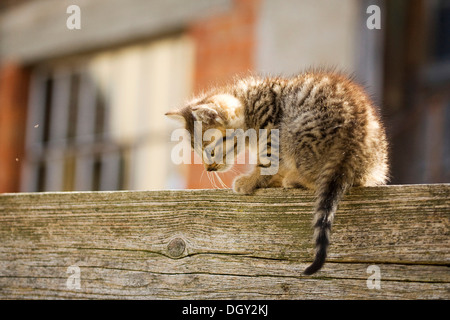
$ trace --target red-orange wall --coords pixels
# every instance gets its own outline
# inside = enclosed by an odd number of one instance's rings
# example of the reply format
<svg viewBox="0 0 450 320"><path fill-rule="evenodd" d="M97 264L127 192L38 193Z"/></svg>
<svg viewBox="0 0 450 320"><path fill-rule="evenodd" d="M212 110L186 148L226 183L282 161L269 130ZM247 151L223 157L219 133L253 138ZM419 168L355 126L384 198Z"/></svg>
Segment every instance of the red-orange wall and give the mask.
<svg viewBox="0 0 450 320"><path fill-rule="evenodd" d="M18 192L20 187L20 175L21 161L23 161L25 136L25 130L27 103L28 84L29 78L28 72L19 66L13 63L4 63L0 68L0 193L9 192Z"/></svg>

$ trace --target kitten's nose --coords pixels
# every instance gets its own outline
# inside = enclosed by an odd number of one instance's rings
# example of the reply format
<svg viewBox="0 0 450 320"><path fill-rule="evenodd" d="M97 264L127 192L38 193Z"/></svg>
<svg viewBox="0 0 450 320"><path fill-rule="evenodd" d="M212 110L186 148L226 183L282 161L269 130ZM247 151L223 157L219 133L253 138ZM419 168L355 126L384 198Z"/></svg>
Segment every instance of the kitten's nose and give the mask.
<svg viewBox="0 0 450 320"><path fill-rule="evenodd" d="M214 167L209 167L208 166L207 171L215 171L218 170Z"/></svg>

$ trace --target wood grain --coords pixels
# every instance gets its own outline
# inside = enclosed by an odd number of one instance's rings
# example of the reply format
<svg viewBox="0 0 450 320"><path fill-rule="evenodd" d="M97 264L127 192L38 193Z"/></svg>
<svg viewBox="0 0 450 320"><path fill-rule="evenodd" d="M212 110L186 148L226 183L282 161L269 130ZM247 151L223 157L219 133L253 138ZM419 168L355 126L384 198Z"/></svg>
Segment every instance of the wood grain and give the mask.
<svg viewBox="0 0 450 320"><path fill-rule="evenodd" d="M236 195L229 190L87 192L63 193L0 194L0 299L73 299L272 299L450 299L449 249L450 185L415 185L354 188L346 195L339 208L333 228L329 259L323 270L310 278L300 274L313 258L311 222L314 198L311 192L300 190L264 189L251 196ZM381 289L368 289L367 284L369 265L379 266L381 276ZM69 266L80 266L80 289L70 289L67 285Z"/></svg>

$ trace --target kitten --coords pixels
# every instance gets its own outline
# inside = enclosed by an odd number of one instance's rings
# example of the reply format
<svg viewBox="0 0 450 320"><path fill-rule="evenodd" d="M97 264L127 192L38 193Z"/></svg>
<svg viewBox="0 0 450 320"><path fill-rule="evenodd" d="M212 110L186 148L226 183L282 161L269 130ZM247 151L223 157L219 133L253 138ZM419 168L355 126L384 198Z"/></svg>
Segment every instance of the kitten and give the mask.
<svg viewBox="0 0 450 320"><path fill-rule="evenodd" d="M214 89L193 100L181 109L169 112L166 115L181 121L191 134L191 146L204 158L214 159L215 163L203 162L207 171L226 171L232 166L224 161L230 151L226 142L234 139L227 129L260 130L258 129L278 130L277 152L272 152L272 134L268 134L266 148L259 148L258 153L265 152L265 156L259 157L256 165L251 173L237 177L233 183L233 188L236 193L250 194L257 188L280 186L287 188L302 187L314 190L317 197L314 219L314 235L316 250L314 262L303 272L307 275L317 272L323 265L327 256L331 227L338 204L345 192L352 186L374 186L386 183L388 173L387 152L388 148L384 128L373 104L362 88L346 77L337 73L321 71L316 72L310 71L288 79L275 77L271 78L250 77L238 80L232 85ZM212 128L220 130L224 138L213 141L203 141L195 145L194 121L202 121L201 135ZM265 158L278 163L278 173L271 175L261 173L268 165L263 163ZM234 158L242 150L232 150ZM215 152L218 148L223 152Z"/></svg>

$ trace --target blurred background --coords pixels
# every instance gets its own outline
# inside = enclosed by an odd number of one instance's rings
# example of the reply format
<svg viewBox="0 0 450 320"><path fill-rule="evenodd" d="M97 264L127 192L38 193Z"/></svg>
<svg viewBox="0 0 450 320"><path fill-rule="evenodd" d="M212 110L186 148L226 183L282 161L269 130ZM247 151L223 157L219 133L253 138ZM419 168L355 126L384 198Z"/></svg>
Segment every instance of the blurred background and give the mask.
<svg viewBox="0 0 450 320"><path fill-rule="evenodd" d="M227 83L235 76L254 73L290 76L310 67L332 67L353 74L356 80L365 86L380 109L389 134L392 184L450 182L450 1L438 0L168 0L0 0L0 192L68 191L73 190L127 190L210 188L215 186L204 173L202 165L174 165L171 160L171 133L178 125L163 117L166 111L179 107L191 96L211 86ZM80 29L69 29L66 24L73 12L66 13L70 4L80 7ZM366 22L374 12L366 10L372 5L380 7L381 29L369 29ZM234 172L223 176L224 182L230 187Z"/></svg>

